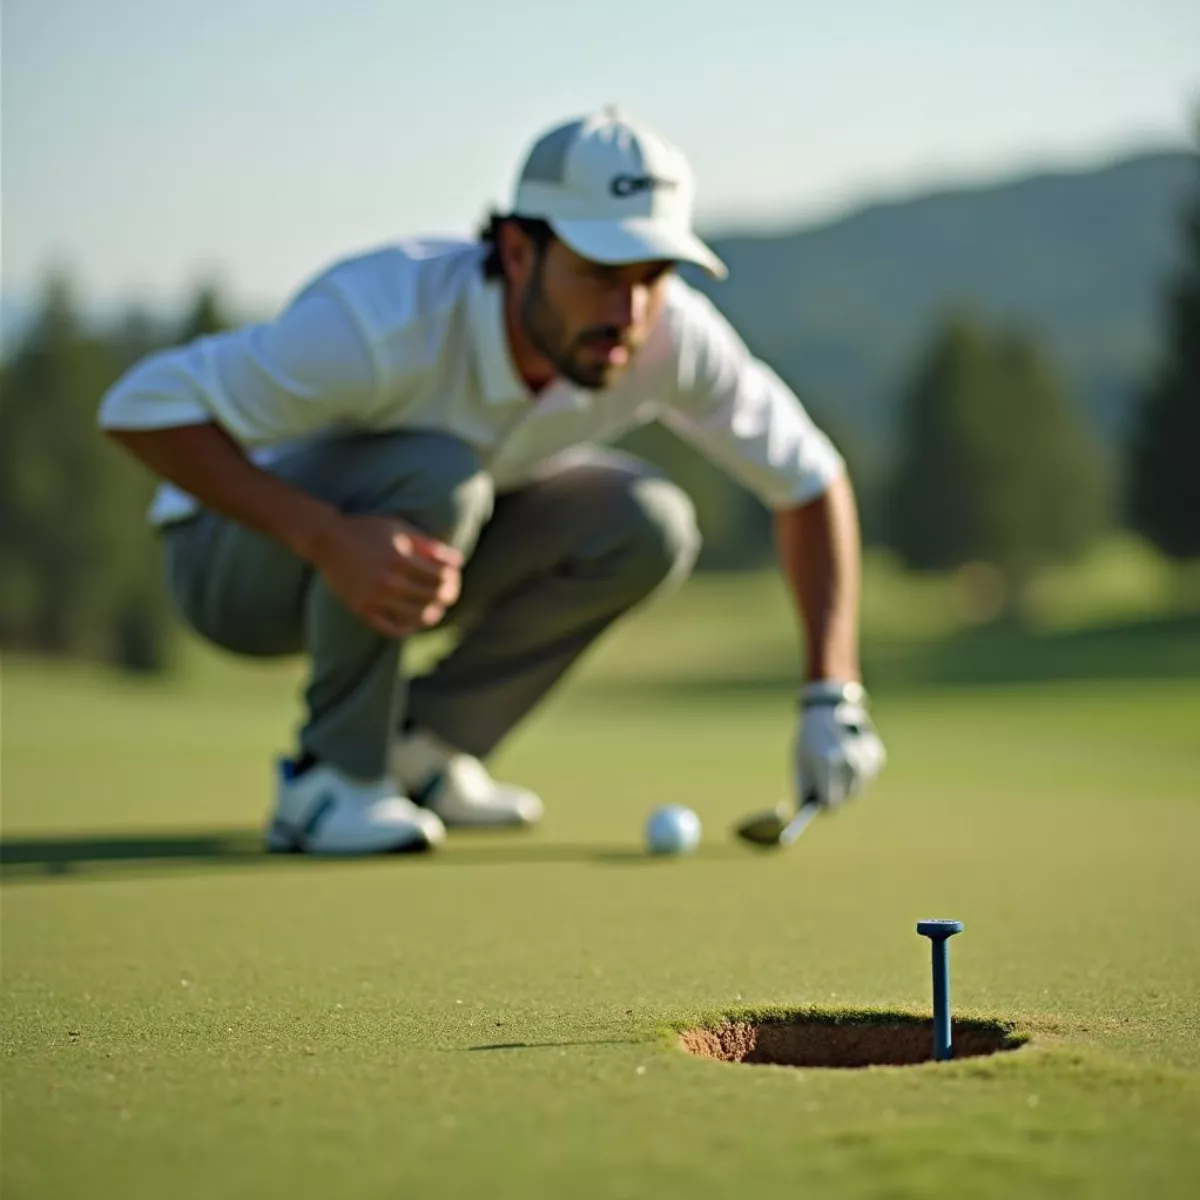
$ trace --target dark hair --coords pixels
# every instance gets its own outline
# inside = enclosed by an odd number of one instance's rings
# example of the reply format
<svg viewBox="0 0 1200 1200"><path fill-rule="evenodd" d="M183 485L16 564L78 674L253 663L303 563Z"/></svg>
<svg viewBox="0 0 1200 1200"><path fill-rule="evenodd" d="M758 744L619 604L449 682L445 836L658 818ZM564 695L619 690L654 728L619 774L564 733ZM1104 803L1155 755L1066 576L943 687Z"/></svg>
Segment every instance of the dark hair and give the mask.
<svg viewBox="0 0 1200 1200"><path fill-rule="evenodd" d="M545 220L511 214L503 215L493 211L480 231L479 240L490 248L483 264L484 277L488 279L503 279L503 271L498 247L499 229L504 223L513 222L534 242L539 256L556 235Z"/></svg>

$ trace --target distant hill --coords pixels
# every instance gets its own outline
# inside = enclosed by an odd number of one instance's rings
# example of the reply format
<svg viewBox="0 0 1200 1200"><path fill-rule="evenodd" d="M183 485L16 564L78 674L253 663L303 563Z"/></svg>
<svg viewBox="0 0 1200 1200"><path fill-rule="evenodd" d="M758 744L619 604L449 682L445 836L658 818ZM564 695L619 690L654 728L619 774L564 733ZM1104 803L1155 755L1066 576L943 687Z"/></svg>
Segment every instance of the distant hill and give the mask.
<svg viewBox="0 0 1200 1200"><path fill-rule="evenodd" d="M1196 154L1185 152L1145 153L1098 169L1038 174L992 186L947 190L897 202L872 204L830 223L783 234L723 236L717 231L709 239L731 269L724 282L697 281L732 320L755 350L769 360L821 416L876 452L885 448L899 388L939 313L964 303L988 317L1021 323L1045 339L1096 425L1110 436L1120 433L1136 390L1157 353L1162 284L1180 258L1179 212L1200 183Z"/></svg>

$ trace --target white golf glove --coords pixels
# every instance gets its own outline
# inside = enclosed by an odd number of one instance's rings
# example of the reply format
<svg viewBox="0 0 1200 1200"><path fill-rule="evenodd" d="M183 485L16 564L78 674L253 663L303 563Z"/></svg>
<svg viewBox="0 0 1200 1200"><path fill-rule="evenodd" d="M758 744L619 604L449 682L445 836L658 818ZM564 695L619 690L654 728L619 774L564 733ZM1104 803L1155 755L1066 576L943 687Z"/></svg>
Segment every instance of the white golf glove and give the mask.
<svg viewBox="0 0 1200 1200"><path fill-rule="evenodd" d="M846 800L851 799L876 777L886 763L886 752L867 711L867 695L862 685L852 682L818 681L805 685L801 693L802 713L795 743L797 796L800 804L813 797L826 809L835 809Z"/></svg>

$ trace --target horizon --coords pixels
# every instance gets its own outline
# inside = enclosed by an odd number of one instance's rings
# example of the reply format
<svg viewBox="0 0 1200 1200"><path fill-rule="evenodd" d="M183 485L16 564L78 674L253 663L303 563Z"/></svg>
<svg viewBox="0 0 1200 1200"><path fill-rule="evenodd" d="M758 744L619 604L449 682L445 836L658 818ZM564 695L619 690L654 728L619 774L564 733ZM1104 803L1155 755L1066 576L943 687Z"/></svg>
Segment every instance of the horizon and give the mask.
<svg viewBox="0 0 1200 1200"><path fill-rule="evenodd" d="M749 238L771 239L820 233L873 209L901 207L942 196L981 194L1047 178L1098 174L1144 158L1196 153L1185 141L1174 145L1162 139L1120 146L1093 154L1015 165L1008 171L979 172L974 175L952 173L888 190L871 191L850 198L826 212L780 216L777 224L756 220L743 227L734 220L724 224L698 223L698 230L709 241ZM267 314L239 297L236 287L201 270L184 282L174 297L151 304L150 320L169 323L181 317L201 287L215 285L222 300L240 321L263 319ZM48 267L33 294L0 293L0 359L8 352L8 341L21 339L38 308L41 289L58 267ZM133 295L90 300L68 266L63 273L73 289L86 323L96 329L108 328L147 303L144 297ZM398 232L393 242L422 233Z"/></svg>
<svg viewBox="0 0 1200 1200"><path fill-rule="evenodd" d="M694 0L683 19L675 0L610 0L601 15L548 0L525 0L516 12L475 0L437 8L404 0L351 0L332 15L320 0L216 0L199 10L187 0L7 0L3 7L4 295L28 296L54 263L69 269L89 303L175 304L199 278L211 277L248 309L272 308L322 266L363 248L411 236L471 236L489 207L505 207L517 165L535 135L561 120L615 102L677 143L691 162L698 180L697 225L706 230L763 231L810 226L857 207L952 186L974 186L1055 166L1091 165L1152 146L1189 145L1200 91L1200 11L1191 0L1150 0L1135 9L1117 0L1014 0L999 12L946 0L835 9L811 0Z"/></svg>

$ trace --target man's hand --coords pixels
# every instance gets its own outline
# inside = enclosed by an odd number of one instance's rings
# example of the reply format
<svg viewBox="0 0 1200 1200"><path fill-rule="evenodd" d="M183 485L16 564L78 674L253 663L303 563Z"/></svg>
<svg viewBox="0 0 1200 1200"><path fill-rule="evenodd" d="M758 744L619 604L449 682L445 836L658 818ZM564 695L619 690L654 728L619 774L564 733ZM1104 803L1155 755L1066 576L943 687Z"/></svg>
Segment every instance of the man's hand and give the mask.
<svg viewBox="0 0 1200 1200"><path fill-rule="evenodd" d="M460 594L462 553L396 518L376 515L343 515L323 537L312 555L312 562L334 593L350 611L386 638L400 638L437 624Z"/></svg>
<svg viewBox="0 0 1200 1200"><path fill-rule="evenodd" d="M346 607L384 637L399 638L437 624L459 596L462 554L399 519L376 515L352 516L284 481L252 462L224 429L211 421L198 424L150 430L109 430L109 435L159 476L176 484L206 507L265 535L311 563Z"/></svg>
<svg viewBox="0 0 1200 1200"><path fill-rule="evenodd" d="M802 716L796 740L796 780L798 804L814 797L824 808L833 809L852 798L874 779L886 763L886 753L867 711L865 690L858 683L820 682L808 684L802 692Z"/></svg>

